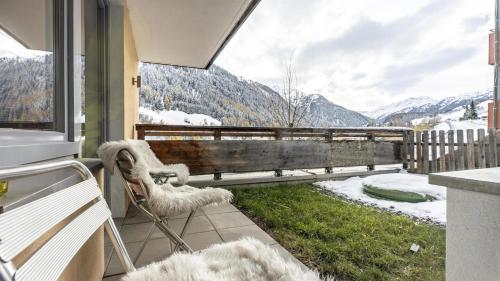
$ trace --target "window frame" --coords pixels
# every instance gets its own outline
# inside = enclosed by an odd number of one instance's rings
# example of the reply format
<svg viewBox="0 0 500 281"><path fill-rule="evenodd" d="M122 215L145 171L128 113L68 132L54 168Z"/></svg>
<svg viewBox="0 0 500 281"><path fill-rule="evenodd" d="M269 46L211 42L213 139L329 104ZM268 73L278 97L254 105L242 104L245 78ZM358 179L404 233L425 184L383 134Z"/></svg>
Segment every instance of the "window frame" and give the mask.
<svg viewBox="0 0 500 281"><path fill-rule="evenodd" d="M74 99L74 64L73 60L74 48L73 26L74 0L53 0L53 16L54 46L53 50L54 62L54 118L52 131L30 130L0 129L0 167L7 167L65 157L78 155L80 151L79 131L75 130L75 107L79 108L80 99Z"/></svg>

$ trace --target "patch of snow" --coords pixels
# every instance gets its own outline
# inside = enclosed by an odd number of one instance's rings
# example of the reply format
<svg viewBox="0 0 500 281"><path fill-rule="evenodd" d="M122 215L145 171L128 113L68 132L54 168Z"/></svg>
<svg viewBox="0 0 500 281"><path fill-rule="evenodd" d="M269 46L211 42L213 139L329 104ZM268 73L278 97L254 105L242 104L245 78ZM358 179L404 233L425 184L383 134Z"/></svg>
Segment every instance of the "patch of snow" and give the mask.
<svg viewBox="0 0 500 281"><path fill-rule="evenodd" d="M370 117L375 119L382 118L394 113L407 111L409 109L422 106L428 104L433 104L437 102L437 101L429 97L411 97L413 98L406 99L400 102L394 103L380 107L373 111L367 112L364 114Z"/></svg>
<svg viewBox="0 0 500 281"><path fill-rule="evenodd" d="M220 126L221 122L213 117L203 114L189 114L182 111L174 110L155 111L147 108L139 107L139 113L146 116L151 119L152 119L152 123L158 124L179 125L183 125L204 126L202 125L211 126Z"/></svg>
<svg viewBox="0 0 500 281"><path fill-rule="evenodd" d="M487 130L487 120L464 120L460 121L448 121L437 124L437 125L432 129L437 131L442 130L463 130L472 129L475 131L475 135L477 130L478 129L483 129ZM477 136L474 137L477 139Z"/></svg>
<svg viewBox="0 0 500 281"><path fill-rule="evenodd" d="M342 181L328 181L315 183L317 186L348 199L376 206L390 211L403 213L407 215L422 219L428 219L441 224L446 224L446 188L439 186L428 184L428 176L403 173L397 174L387 174L370 176L365 178L355 177ZM438 199L431 202L411 203L391 201L373 198L367 195L363 191L363 184L370 184L378 187L378 188L398 190L423 194L430 194Z"/></svg>

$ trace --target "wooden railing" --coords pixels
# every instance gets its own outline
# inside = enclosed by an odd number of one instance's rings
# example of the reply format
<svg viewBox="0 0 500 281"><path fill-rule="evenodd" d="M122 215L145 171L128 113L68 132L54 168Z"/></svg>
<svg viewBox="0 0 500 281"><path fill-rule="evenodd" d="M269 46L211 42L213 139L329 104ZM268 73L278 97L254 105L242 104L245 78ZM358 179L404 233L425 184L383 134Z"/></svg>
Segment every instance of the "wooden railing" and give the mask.
<svg viewBox="0 0 500 281"><path fill-rule="evenodd" d="M172 163L186 163L193 175L206 174L214 174L215 179L221 179L221 173L235 173L265 171L274 171L277 176L282 176L282 170L289 169L302 169L325 168L327 172L331 173L333 167L359 166L366 166L371 170L377 164L403 163L402 149L404 138L411 130L404 128L285 128L251 127L195 126L176 126L166 125L136 124L138 139L146 139L161 161L167 164Z"/></svg>
<svg viewBox="0 0 500 281"><path fill-rule="evenodd" d="M413 172L426 174L430 173L470 169L474 169L498 166L497 141L497 136L494 129L489 129L487 136L484 129L478 129L476 133L471 129L464 132L464 130L434 131L425 131L409 132L405 140L405 144L403 147L403 156L408 164L408 170Z"/></svg>

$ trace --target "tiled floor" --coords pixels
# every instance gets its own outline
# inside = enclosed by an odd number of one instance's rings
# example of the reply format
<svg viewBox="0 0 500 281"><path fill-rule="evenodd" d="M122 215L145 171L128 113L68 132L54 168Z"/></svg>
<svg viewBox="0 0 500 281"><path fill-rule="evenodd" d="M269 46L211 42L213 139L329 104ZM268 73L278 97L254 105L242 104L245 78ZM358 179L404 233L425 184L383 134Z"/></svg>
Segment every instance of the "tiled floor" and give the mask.
<svg viewBox="0 0 500 281"><path fill-rule="evenodd" d="M277 249L282 256L303 265L290 254L265 232L256 225L236 208L228 203L227 205L206 207L197 212L186 232L184 239L195 251L202 250L213 244L236 240L244 236L251 236ZM115 219L116 223L126 247L132 260L134 260L152 225L149 221L149 219L132 206L128 212L126 218L122 219ZM155 261L161 260L168 256L171 252L171 247L169 239L165 237L163 233L156 228L153 233L151 241L148 242L143 253L137 262L136 267L140 267ZM123 273L123 270L110 242L106 236L105 243L105 255L106 269L104 281L108 281L119 280ZM188 214L184 214L172 218L168 224L179 234Z"/></svg>

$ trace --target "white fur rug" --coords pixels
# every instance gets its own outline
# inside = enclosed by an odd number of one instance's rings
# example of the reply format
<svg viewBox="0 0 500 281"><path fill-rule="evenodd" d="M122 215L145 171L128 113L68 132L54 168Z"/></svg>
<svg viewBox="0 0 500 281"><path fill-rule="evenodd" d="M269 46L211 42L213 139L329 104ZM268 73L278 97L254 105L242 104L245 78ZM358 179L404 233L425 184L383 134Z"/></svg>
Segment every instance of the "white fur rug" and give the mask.
<svg viewBox="0 0 500 281"><path fill-rule="evenodd" d="M178 253L160 262L153 263L123 277L121 281L318 281L322 280L317 272L304 269L292 261L284 260L276 250L253 238L245 238L238 241L214 245L201 252L190 254ZM324 280L334 281L330 277Z"/></svg>
<svg viewBox="0 0 500 281"><path fill-rule="evenodd" d="M163 165L151 150L147 142L140 140L124 140L126 141L107 142L100 146L98 150L98 155L103 161L104 166L113 174L117 155L121 150L125 149L131 153L136 160L135 166L132 170L132 175L136 178L140 179L146 186L150 193L148 202L152 209L160 216L168 217L192 211L202 206L218 204L229 203L232 199L232 193L225 189L208 187L201 189L185 185L175 187L169 183L158 185L154 183L150 173L175 173L180 184L184 184L188 181L189 175L189 171L187 166L183 164Z"/></svg>

